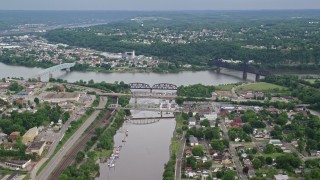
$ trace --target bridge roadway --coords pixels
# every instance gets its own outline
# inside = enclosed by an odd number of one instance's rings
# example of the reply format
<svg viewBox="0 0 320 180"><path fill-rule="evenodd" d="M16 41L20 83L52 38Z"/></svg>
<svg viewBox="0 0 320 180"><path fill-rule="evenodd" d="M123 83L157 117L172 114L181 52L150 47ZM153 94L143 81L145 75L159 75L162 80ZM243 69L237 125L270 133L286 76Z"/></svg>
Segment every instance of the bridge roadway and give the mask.
<svg viewBox="0 0 320 180"><path fill-rule="evenodd" d="M182 112L179 110L165 109L155 108L151 108L139 107L141 108L137 107L112 107L112 106L110 107L109 105L108 109L123 109L132 110L145 111L149 111L162 112L160 111L165 112L175 112L173 113ZM97 110L101 110L104 108L97 107L93 109Z"/></svg>
<svg viewBox="0 0 320 180"><path fill-rule="evenodd" d="M142 98L163 99L174 99L178 96L174 95L163 95L154 93L150 94L135 94L119 93L97 93L97 95L102 96L127 96L135 98Z"/></svg>

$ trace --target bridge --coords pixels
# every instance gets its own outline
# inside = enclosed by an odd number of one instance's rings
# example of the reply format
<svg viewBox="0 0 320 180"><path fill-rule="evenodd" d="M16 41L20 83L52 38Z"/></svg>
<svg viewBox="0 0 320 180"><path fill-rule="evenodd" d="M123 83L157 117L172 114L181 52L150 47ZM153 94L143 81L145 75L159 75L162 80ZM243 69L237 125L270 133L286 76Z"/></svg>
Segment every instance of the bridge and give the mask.
<svg viewBox="0 0 320 180"><path fill-rule="evenodd" d="M177 90L178 86L173 84L167 83L161 83L155 84L152 86L149 85L149 84L137 82L135 83L129 83L130 90L131 89L150 89L150 91L151 93L153 89L162 90Z"/></svg>
<svg viewBox="0 0 320 180"><path fill-rule="evenodd" d="M164 112L168 112L168 113L172 112L173 113L177 113L181 112L181 110L176 108L175 109L161 108L153 106L141 106L143 105L135 106L129 106L131 105L124 107L123 107L117 104L111 104L106 108L111 109L125 109L130 110L147 111L151 111L160 112L162 116L163 111ZM100 110L105 109L101 107L96 107L93 109Z"/></svg>
<svg viewBox="0 0 320 180"><path fill-rule="evenodd" d="M260 76L268 76L272 75L272 73L268 71L262 70L255 67L246 63L230 63L219 59L220 60L210 60L209 63L210 66L216 66L217 68L217 72L219 72L221 71L221 67L224 68L240 71L244 72L243 73L243 79L246 80L247 78L247 73L251 73L256 75L255 79L257 82L260 78Z"/></svg>
<svg viewBox="0 0 320 180"><path fill-rule="evenodd" d="M131 118L126 121L130 123L132 124L139 125L141 125L152 124L160 121L161 120L171 120L175 118L176 117L172 116L170 117L152 117L136 118Z"/></svg>
<svg viewBox="0 0 320 180"><path fill-rule="evenodd" d="M66 69L68 73L69 70L70 72L70 68L75 66L75 63L63 63L65 64L61 64L48 68L43 70L38 73L37 73L36 77L40 82L41 80L41 76L48 75L49 75L49 78L52 78L54 72Z"/></svg>

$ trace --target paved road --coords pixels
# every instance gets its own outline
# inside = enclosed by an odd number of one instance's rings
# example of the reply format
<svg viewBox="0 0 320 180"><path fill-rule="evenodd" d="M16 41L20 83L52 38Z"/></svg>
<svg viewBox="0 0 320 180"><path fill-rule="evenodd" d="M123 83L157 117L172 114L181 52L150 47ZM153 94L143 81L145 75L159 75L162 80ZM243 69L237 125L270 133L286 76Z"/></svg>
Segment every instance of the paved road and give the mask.
<svg viewBox="0 0 320 180"><path fill-rule="evenodd" d="M184 151L186 141L185 136L186 132L185 134L185 130L182 135L182 137L181 142L182 142L179 149L178 156L176 162L176 166L175 171L176 169L175 176L175 180L180 180L181 178L181 174L182 162Z"/></svg>
<svg viewBox="0 0 320 180"><path fill-rule="evenodd" d="M71 149L72 145L76 143L76 142L80 137L83 133L91 124L96 118L99 115L100 111L101 110L96 110L82 125L68 140L60 150L55 155L48 163L44 169L41 172L35 179L39 180L43 180L48 179L53 170L55 169L62 159L68 152ZM99 108L100 107L104 107L106 103L107 98L102 97L100 100Z"/></svg>
<svg viewBox="0 0 320 180"><path fill-rule="evenodd" d="M221 122L220 124L221 126L222 132L223 130L224 136L229 142L229 146L230 152L232 156L232 159L236 167L237 172L239 177L240 177L241 180L246 180L247 178L247 176L243 173L243 169L240 161L238 157L235 149L232 144L228 135L228 132L226 127L224 123L225 122Z"/></svg>

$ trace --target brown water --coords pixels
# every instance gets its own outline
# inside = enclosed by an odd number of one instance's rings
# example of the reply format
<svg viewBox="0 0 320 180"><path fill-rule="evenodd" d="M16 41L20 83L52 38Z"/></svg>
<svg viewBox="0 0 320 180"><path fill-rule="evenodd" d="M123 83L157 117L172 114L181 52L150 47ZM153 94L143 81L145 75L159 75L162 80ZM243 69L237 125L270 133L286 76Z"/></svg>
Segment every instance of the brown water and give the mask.
<svg viewBox="0 0 320 180"><path fill-rule="evenodd" d="M111 168L105 163L100 163L100 176L95 179L100 180L161 180L164 169L164 164L169 160L170 152L169 153L170 142L175 125L174 119L165 119L153 124L143 125L134 125L129 123L125 123L120 131L114 136L115 146L123 145L122 146L119 157L115 162L115 167ZM125 130L128 130L128 136L125 143L121 142L125 135Z"/></svg>
<svg viewBox="0 0 320 180"><path fill-rule="evenodd" d="M220 74L210 71L205 71L191 72L191 71L176 73L163 73L165 74L157 73L107 73L85 72L73 72L67 73L63 71L54 72L53 75L54 78L60 78L68 81L69 82L73 82L81 80L88 81L92 79L96 82L100 82L103 81L111 83L118 81L118 82L122 81L126 83L140 82L147 83L151 85L158 83L170 83L178 85L184 85L197 84L199 83L207 85L211 85L226 84L231 83L242 82L242 72L224 69ZM26 79L34 76L43 69L39 68L31 68L19 66L11 66L0 63L0 78L7 77L23 77ZM251 74L248 74L248 80L254 80L255 76ZM46 77L41 77L42 80L48 80L48 76Z"/></svg>

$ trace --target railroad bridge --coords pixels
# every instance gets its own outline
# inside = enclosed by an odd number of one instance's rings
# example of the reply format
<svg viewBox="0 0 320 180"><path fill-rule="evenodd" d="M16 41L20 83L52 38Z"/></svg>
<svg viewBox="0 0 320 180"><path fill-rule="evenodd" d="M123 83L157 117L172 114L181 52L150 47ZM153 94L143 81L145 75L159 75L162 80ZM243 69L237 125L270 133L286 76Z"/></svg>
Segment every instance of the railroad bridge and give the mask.
<svg viewBox="0 0 320 180"><path fill-rule="evenodd" d="M247 73L251 73L256 75L255 79L257 82L260 78L260 76L268 76L272 75L272 73L268 71L262 70L251 65L246 63L232 63L226 62L222 60L210 60L209 63L210 66L216 66L217 68L217 72L221 72L221 68L225 68L235 70L244 72L243 73L243 79L246 80L247 78Z"/></svg>
<svg viewBox="0 0 320 180"><path fill-rule="evenodd" d="M63 63L65 64L60 64L43 70L36 74L38 75L34 76L40 81L41 81L41 77L47 75L49 75L49 78L52 78L53 77L53 73L57 71L63 70L65 69L68 73L70 70L70 68L75 66L75 63Z"/></svg>
<svg viewBox="0 0 320 180"><path fill-rule="evenodd" d="M161 83L155 84L152 86L148 85L150 84L135 82L137 83L129 83L130 90L131 89L150 89L150 91L151 93L153 89L162 90L177 90L178 86L173 84L167 83Z"/></svg>

